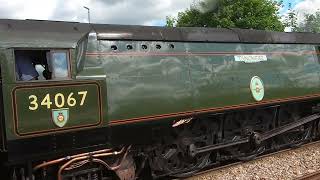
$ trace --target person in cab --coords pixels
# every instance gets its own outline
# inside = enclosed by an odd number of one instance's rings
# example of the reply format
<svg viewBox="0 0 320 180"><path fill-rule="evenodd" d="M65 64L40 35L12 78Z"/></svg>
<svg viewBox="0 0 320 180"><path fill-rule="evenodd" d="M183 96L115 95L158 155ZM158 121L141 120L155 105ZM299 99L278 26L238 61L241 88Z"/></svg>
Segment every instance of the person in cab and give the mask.
<svg viewBox="0 0 320 180"><path fill-rule="evenodd" d="M33 65L31 57L25 54L21 53L16 53L15 56L16 73L16 77L18 81L26 81L37 80L39 75L35 68L35 66Z"/></svg>

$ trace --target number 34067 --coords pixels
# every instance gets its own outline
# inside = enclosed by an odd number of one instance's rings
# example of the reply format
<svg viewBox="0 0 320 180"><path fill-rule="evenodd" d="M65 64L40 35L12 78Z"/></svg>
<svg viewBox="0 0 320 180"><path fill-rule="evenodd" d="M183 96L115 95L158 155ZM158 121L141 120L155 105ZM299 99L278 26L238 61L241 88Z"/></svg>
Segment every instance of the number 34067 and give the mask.
<svg viewBox="0 0 320 180"><path fill-rule="evenodd" d="M60 108L67 106L72 107L77 106L75 105L83 106L85 102L87 94L87 91L81 91L76 93L78 94L76 95L72 92L67 96L61 93L58 93L53 96L50 96L50 94L46 94L40 103L40 101L38 101L38 97L35 95L30 95L29 98L30 102L29 106L29 110L34 111L38 109L39 107L39 102L41 106L45 106L47 109L51 109L51 107L54 103L55 107ZM80 101L79 103L75 97L76 96L80 97Z"/></svg>

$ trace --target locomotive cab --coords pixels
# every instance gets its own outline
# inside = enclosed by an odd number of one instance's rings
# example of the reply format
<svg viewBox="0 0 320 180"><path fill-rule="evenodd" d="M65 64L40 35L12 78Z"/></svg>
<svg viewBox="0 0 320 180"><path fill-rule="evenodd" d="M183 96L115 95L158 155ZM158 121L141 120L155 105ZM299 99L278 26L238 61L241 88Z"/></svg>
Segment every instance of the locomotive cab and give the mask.
<svg viewBox="0 0 320 180"><path fill-rule="evenodd" d="M31 168L44 160L53 159L69 154L91 151L102 148L98 144L104 147L108 137L107 132L100 129L108 123L103 121L104 115L101 106L105 103L102 97L105 84L102 80L76 79L77 70L76 65L77 59L76 52L78 41L90 31L89 25L73 23L67 24L63 22L51 22L0 20L0 63L2 70L0 78L0 156L0 166L13 167L9 169L10 178L21 169L28 173L17 175L31 178ZM99 137L94 139L86 137Z"/></svg>

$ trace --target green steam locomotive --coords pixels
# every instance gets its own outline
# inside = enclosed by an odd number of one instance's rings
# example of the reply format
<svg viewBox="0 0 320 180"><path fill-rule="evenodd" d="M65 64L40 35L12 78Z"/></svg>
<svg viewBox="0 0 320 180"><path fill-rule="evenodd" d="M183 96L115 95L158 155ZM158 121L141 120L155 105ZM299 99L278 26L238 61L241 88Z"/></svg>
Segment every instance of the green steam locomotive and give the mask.
<svg viewBox="0 0 320 180"><path fill-rule="evenodd" d="M192 28L172 28L116 25L88 24L68 22L25 20L10 20L2 19L0 23L0 61L1 65L0 136L1 178L13 180L39 180L56 179L60 180L89 179L146 179L166 177L185 177L203 169L238 160L249 160L259 155L316 140L319 136L320 64L320 35L309 33L287 33L234 29Z"/></svg>

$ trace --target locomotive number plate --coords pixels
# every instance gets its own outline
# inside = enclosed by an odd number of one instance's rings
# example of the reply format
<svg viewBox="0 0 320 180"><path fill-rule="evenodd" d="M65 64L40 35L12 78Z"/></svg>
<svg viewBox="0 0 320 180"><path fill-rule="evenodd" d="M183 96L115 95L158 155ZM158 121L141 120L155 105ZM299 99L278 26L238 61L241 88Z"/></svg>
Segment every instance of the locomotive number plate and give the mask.
<svg viewBox="0 0 320 180"><path fill-rule="evenodd" d="M78 82L80 83L50 84L36 84L33 86L18 86L13 91L14 123L15 131L17 135L22 136L37 135L55 133L61 131L91 127L100 125L102 122L100 86L96 83Z"/></svg>
<svg viewBox="0 0 320 180"><path fill-rule="evenodd" d="M30 101L29 110L34 111L38 109L39 107L39 102L41 102L40 106L41 105L47 108L47 109L51 109L51 108L53 105L59 108L66 107L64 106L70 107L79 106L83 106L85 102L87 95L88 91L79 91L76 93L73 92L69 93L67 97L62 93L58 93L53 95L49 94L46 94L44 97L43 96L41 101L37 100L40 98L36 95L30 95L29 98ZM73 94L78 94L76 95L80 96L80 99L75 98Z"/></svg>

